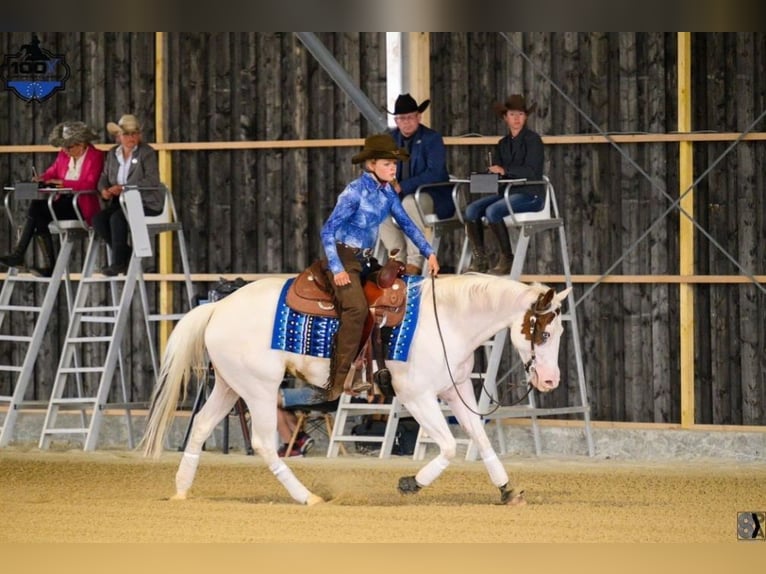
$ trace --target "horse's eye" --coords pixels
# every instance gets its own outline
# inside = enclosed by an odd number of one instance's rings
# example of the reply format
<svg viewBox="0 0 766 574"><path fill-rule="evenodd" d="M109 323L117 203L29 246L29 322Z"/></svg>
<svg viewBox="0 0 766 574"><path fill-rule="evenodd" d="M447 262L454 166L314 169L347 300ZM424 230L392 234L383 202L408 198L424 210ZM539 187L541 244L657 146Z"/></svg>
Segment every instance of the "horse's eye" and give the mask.
<svg viewBox="0 0 766 574"><path fill-rule="evenodd" d="M545 342L550 338L550 333L546 332L543 332L541 336L544 343Z"/></svg>

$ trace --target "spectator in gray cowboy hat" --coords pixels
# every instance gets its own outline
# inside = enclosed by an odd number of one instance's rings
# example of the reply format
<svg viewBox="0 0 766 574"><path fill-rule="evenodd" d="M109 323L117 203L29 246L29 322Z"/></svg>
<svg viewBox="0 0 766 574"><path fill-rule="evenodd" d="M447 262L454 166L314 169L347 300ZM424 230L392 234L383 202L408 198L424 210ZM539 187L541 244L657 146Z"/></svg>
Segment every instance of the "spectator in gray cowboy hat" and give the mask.
<svg viewBox="0 0 766 574"><path fill-rule="evenodd" d="M396 179L391 183L408 215L422 233L426 234L426 226L418 211L415 200L415 192L422 184L445 182L450 179L446 166L446 149L441 134L421 123L423 112L429 107L430 99L419 104L408 92L397 98L393 112L396 128L392 130L392 136L398 146L407 150L410 156L409 161L400 163L397 167ZM381 241L390 254L398 249L395 258L405 264L405 272L412 275L422 274L424 259L416 246L390 216L381 226L380 231ZM440 219L449 218L455 213L450 186L426 188L421 195L421 205L424 215L435 213Z"/></svg>
<svg viewBox="0 0 766 574"><path fill-rule="evenodd" d="M505 122L509 133L498 142L494 157L497 162L487 168L489 172L496 174L503 179L518 179L541 180L543 175L544 151L541 137L526 126L528 117L535 109L535 104L527 106L525 99L521 94L512 94L503 102L493 104L493 111ZM482 218L486 218L490 228L497 240L500 248L500 258L496 266L488 272L501 276L510 273L513 260L512 246L504 218L510 214L503 196L503 187L498 187L498 195L491 195L475 200L466 207L464 218L466 233L472 246L472 264L467 271L487 272L489 264L485 249ZM515 187L510 199L511 205L515 213L538 211L544 206L544 188L540 185Z"/></svg>
<svg viewBox="0 0 766 574"><path fill-rule="evenodd" d="M90 225L94 216L100 209L99 197L95 194L97 182L103 168L104 158L103 152L95 148L91 143L99 137L82 121L66 121L55 125L49 136L49 143L61 149L53 162L40 176L32 177L33 181L44 182L46 186L72 189L77 195L77 205L84 220ZM43 266L29 268L32 273L43 276L50 276L54 265L55 255L52 237L48 227L53 218L49 209L47 199L31 201L27 211L27 215L18 240L12 252L0 258L0 263L10 267L19 267L23 262L25 253L33 236L36 237L43 257ZM57 218L64 220L77 218L71 198L62 194L55 197L52 206ZM81 193L88 191L93 193Z"/></svg>
<svg viewBox="0 0 766 574"><path fill-rule="evenodd" d="M161 214L164 204L164 195L160 187L158 160L156 151L150 146L142 142L142 127L135 115L127 114L121 117L118 123L110 122L106 126L109 133L119 142L107 152L104 169L98 182L98 189L106 207L94 218L93 224L97 234L112 248L112 264L101 269L101 273L110 276L126 273L132 252L128 242L129 226L119 202L119 196L127 186L136 186L140 194L145 215L152 216Z"/></svg>

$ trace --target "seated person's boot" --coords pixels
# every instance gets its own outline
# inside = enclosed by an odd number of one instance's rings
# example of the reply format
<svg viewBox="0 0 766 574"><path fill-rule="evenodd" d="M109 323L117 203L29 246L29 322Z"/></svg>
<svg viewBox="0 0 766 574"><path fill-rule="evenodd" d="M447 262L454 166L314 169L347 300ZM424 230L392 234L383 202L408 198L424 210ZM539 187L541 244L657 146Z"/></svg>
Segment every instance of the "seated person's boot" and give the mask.
<svg viewBox="0 0 766 574"><path fill-rule="evenodd" d="M508 229L503 221L491 223L490 227L494 234L498 242L500 249L500 258L496 266L489 271L490 274L497 275L509 275L513 262L513 256Z"/></svg>
<svg viewBox="0 0 766 574"><path fill-rule="evenodd" d="M466 271L484 273L489 269L489 261L485 251L483 231L483 225L482 221L466 221L465 225L465 229L471 248L471 264Z"/></svg>
<svg viewBox="0 0 766 574"><path fill-rule="evenodd" d="M34 235L35 227L34 220L28 216L25 223L18 240L12 252L6 255L0 257L0 263L8 267L16 267L20 265L24 262L24 255Z"/></svg>
<svg viewBox="0 0 766 574"><path fill-rule="evenodd" d="M34 274L43 277L51 277L55 261L54 249L52 237L50 233L41 235L37 235L36 238L38 245L42 254L42 266L30 268L30 271Z"/></svg>

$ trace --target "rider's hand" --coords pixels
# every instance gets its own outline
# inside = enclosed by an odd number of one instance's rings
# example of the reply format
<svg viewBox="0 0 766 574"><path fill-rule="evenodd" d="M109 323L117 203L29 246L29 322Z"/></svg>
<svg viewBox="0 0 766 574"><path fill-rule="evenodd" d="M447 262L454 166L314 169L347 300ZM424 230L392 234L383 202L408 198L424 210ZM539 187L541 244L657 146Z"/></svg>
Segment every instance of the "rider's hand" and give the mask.
<svg viewBox="0 0 766 574"><path fill-rule="evenodd" d="M334 281L336 286L344 286L350 284L350 279L349 274L345 271L340 272L334 275Z"/></svg>
<svg viewBox="0 0 766 574"><path fill-rule="evenodd" d="M430 274L434 276L438 276L438 271L439 273L440 267L437 258L435 254L431 254L428 259L428 263L429 269Z"/></svg>

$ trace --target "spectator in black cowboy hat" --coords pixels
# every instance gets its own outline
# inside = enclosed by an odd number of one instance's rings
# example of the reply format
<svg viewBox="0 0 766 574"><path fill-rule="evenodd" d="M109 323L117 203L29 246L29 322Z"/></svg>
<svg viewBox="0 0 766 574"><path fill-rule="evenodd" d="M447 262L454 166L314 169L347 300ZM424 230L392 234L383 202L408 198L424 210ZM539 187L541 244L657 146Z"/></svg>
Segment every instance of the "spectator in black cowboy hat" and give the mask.
<svg viewBox="0 0 766 574"><path fill-rule="evenodd" d="M72 189L77 195L77 206L86 223L90 224L94 216L100 209L98 195L80 192L96 190L96 185L104 164L104 153L93 146L92 142L99 137L82 121L66 121L55 125L49 136L49 143L60 149L54 162L38 177L33 177L33 181L44 182L47 186ZM52 237L48 226L53 219L46 200L31 200L27 212L27 217L15 247L11 253L0 257L0 263L10 267L19 267L23 262L25 253L34 235L36 237L43 257L43 266L30 268L31 273L43 276L50 276L54 265L55 255ZM71 199L68 195L58 195L51 203L57 218L64 220L77 218Z"/></svg>
<svg viewBox="0 0 766 574"><path fill-rule="evenodd" d="M512 94L503 102L498 102L493 105L494 112L505 121L509 133L498 142L494 158L496 162L488 168L489 173L497 174L501 179L518 179L541 180L543 175L544 151L541 137L526 126L528 117L535 109L535 104L527 106L525 99L521 94ZM513 258L510 239L504 218L510 214L499 186L498 195L490 195L474 201L467 206L465 212L466 232L472 247L472 264L467 271L487 272L489 264L484 243L482 218L486 218L490 228L498 241L500 249L500 261L488 272L498 275L510 274ZM544 206L544 189L540 185L530 186L519 186L510 197L511 205L515 213L538 211Z"/></svg>
<svg viewBox="0 0 766 574"><path fill-rule="evenodd" d="M392 136L398 146L407 150L410 156L409 161L400 163L397 167L396 180L392 181L392 186L398 195L404 209L421 232L426 235L426 226L419 214L415 202L415 191L422 184L445 182L450 179L446 166L446 149L441 134L421 123L423 112L429 107L430 99L418 104L410 94L406 93L399 96L396 101L393 113L397 128L392 130ZM412 275L418 275L422 273L424 259L415 244L405 236L401 228L389 216L380 227L381 240L389 253L399 250L395 257L406 265L405 272ZM454 207L449 186L428 188L421 194L421 206L425 215L435 213L440 219L449 218L454 214Z"/></svg>

